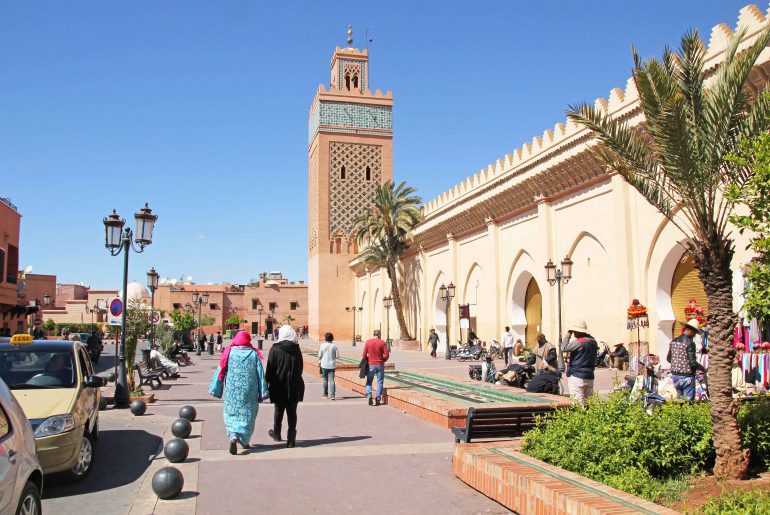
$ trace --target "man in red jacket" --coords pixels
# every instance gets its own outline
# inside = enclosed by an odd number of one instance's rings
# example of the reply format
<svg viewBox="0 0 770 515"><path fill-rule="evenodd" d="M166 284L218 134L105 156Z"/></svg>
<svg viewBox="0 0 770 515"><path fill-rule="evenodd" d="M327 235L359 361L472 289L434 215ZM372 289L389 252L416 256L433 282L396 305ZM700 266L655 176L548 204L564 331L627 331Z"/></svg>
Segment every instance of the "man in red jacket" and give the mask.
<svg viewBox="0 0 770 515"><path fill-rule="evenodd" d="M381 331L376 329L373 333L374 337L366 341L363 349L362 358L368 358L369 371L367 375L366 392L369 405L373 405L372 392L372 384L375 373L377 377L376 405L379 406L381 402L381 398L384 380L384 363L388 360L389 356L387 345L381 338Z"/></svg>

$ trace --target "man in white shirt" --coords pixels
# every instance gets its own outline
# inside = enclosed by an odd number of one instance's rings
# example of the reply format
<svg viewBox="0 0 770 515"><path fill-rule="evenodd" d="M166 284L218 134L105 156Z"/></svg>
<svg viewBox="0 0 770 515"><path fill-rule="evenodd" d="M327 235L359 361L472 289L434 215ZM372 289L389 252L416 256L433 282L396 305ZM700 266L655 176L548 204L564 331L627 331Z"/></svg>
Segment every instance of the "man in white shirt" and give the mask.
<svg viewBox="0 0 770 515"><path fill-rule="evenodd" d="M504 354L505 364L507 367L512 361L513 349L514 343L514 339L513 335L510 331L510 327L506 325L504 334L502 338L503 342L503 350Z"/></svg>

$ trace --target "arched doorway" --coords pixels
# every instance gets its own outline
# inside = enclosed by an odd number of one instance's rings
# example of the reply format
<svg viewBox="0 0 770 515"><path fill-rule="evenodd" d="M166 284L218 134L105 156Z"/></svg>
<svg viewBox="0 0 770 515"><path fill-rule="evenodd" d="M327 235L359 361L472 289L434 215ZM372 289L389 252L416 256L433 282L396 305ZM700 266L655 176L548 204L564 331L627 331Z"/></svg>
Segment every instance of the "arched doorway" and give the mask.
<svg viewBox="0 0 770 515"><path fill-rule="evenodd" d="M708 314L708 304L704 287L695 268L693 259L689 254L685 253L679 261L674 271L671 286L671 304L674 317L674 322L672 330L672 334L675 336L679 334L679 323L688 321L686 319L685 309L690 305L690 300L694 299L704 312L704 316Z"/></svg>
<svg viewBox="0 0 770 515"><path fill-rule="evenodd" d="M439 337L438 351L444 354L446 349L447 339L446 328L447 330L446 302L441 297L439 292L437 291L435 295L434 308L433 312L434 328ZM456 327L454 331L458 331Z"/></svg>
<svg viewBox="0 0 770 515"><path fill-rule="evenodd" d="M537 335L541 331L542 319L542 295L538 285L534 278L531 278L527 286L525 295L524 308L526 321L525 338L526 344L530 347L534 347Z"/></svg>

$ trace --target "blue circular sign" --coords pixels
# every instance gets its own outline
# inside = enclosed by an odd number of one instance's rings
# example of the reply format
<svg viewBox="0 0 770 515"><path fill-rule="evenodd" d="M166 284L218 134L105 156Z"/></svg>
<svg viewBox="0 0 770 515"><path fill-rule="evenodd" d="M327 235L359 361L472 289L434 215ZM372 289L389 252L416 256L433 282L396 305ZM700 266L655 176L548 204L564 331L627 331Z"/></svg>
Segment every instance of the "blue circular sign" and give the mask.
<svg viewBox="0 0 770 515"><path fill-rule="evenodd" d="M111 301L110 306L110 311L112 315L116 317L121 315L123 310L123 304L121 300L116 298Z"/></svg>

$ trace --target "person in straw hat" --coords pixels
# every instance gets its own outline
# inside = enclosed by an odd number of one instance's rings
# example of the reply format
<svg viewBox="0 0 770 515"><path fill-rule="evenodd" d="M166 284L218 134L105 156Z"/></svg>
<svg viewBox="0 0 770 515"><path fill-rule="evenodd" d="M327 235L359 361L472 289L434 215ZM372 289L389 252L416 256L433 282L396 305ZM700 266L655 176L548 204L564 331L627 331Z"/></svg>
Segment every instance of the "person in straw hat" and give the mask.
<svg viewBox="0 0 770 515"><path fill-rule="evenodd" d="M589 334L586 321L579 321L572 324L569 328L561 343L561 351L570 353L569 364L567 368L568 386L571 397L576 404L585 405L587 398L593 395L594 379L594 373L598 351L598 345L595 339Z"/></svg>
<svg viewBox="0 0 770 515"><path fill-rule="evenodd" d="M697 359L694 339L695 335L701 333L698 320L692 319L681 325L684 325L682 334L670 342L667 356L667 360L671 365L671 370L673 382L678 394L681 399L689 401L693 400L695 396L695 372L704 369Z"/></svg>

